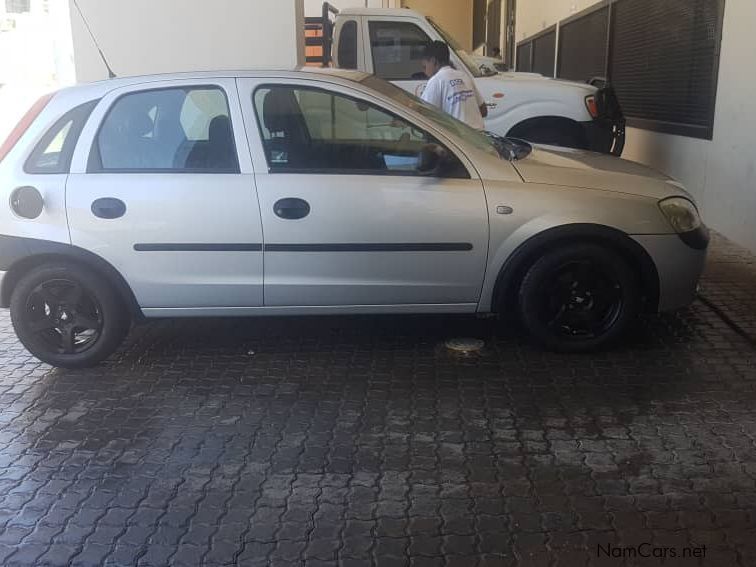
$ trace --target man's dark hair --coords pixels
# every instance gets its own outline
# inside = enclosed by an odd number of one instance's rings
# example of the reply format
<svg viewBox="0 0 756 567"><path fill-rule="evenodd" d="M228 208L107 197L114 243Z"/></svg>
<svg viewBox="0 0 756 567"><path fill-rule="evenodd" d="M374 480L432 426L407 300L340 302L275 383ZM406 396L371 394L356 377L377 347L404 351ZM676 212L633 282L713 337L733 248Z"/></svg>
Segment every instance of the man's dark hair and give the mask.
<svg viewBox="0 0 756 567"><path fill-rule="evenodd" d="M450 65L450 51L448 45L441 41L431 41L425 48L423 55L423 59L435 59L440 66Z"/></svg>

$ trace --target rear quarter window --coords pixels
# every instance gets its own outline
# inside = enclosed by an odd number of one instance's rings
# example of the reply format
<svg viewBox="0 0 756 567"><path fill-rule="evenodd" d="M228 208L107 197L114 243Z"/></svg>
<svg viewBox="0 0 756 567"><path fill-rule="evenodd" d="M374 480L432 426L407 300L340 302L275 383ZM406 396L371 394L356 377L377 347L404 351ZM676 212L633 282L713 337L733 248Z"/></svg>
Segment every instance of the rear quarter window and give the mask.
<svg viewBox="0 0 756 567"><path fill-rule="evenodd" d="M66 113L48 130L37 144L24 165L24 172L31 174L64 174L69 173L72 156L82 130L93 109L97 106L98 100L93 100L78 106Z"/></svg>

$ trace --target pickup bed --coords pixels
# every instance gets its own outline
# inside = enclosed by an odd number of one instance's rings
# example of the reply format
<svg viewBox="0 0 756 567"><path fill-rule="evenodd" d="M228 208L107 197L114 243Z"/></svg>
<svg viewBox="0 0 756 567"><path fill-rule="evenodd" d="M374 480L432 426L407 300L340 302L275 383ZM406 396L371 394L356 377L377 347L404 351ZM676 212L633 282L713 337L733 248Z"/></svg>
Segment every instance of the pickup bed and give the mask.
<svg viewBox="0 0 756 567"><path fill-rule="evenodd" d="M625 120L612 87L552 79L530 73L497 73L480 64L460 47L446 32L431 19L413 10L352 8L339 11L325 2L322 18L307 19L310 29L320 27L319 37L309 37L306 44L322 46L322 57L308 57L308 62L367 72L389 81L419 97L428 81L422 71L421 60L424 47L429 41L440 40L449 44L453 65L471 76L488 107L486 129L498 135L515 137L538 143L577 148L618 155L623 152L625 136Z"/></svg>

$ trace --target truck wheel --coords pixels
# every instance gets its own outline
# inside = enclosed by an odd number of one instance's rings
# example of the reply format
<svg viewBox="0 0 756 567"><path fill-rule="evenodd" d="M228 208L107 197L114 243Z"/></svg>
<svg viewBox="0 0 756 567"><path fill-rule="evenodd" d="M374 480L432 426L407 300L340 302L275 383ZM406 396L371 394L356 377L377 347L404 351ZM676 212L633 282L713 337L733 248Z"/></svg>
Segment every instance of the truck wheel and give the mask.
<svg viewBox="0 0 756 567"><path fill-rule="evenodd" d="M518 294L519 313L524 326L535 340L549 349L562 352L588 352L610 345L622 336L635 321L640 310L641 294L637 278L625 261L614 252L595 244L581 243L562 247L547 253L535 261L523 277Z"/></svg>
<svg viewBox="0 0 756 567"><path fill-rule="evenodd" d="M108 357L120 345L130 326L130 316L117 293L108 281L95 272L83 267L67 264L46 264L33 269L21 278L11 295L10 308L11 319L19 341L37 358L53 366L67 368L77 368L91 366Z"/></svg>

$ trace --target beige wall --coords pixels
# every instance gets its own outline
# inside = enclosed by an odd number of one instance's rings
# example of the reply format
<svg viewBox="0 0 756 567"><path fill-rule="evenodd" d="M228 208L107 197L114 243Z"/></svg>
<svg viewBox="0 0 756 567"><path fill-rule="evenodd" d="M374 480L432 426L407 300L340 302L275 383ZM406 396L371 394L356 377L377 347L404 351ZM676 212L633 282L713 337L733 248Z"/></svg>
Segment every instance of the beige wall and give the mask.
<svg viewBox="0 0 756 567"><path fill-rule="evenodd" d="M473 0L402 0L402 5L420 12L430 17L453 36L466 50L471 50L472 46L473 24Z"/></svg>
<svg viewBox="0 0 756 567"><path fill-rule="evenodd" d="M302 0L215 0L211 2L196 0L78 0L81 8L115 73L120 76L161 72L271 67L290 68L302 62L304 56L303 21L304 9ZM99 58L93 43L72 3L71 17L77 80L81 82L107 78L107 73Z"/></svg>
<svg viewBox="0 0 756 567"><path fill-rule="evenodd" d="M30 105L42 95L73 83L75 79L74 75L73 52L67 1L59 0L46 4L41 0L33 0L30 5L31 11L26 13L6 13L5 2L0 2L0 95L0 141L4 140Z"/></svg>
<svg viewBox="0 0 756 567"><path fill-rule="evenodd" d="M678 179L685 184L698 200L707 223L730 238L756 252L756 134L753 103L756 98L756 75L748 72L756 58L756 45L751 36L756 16L756 0L726 0L713 141L702 140L630 128L627 135L627 146L623 157L645 163ZM589 0L527 0L518 2L516 37L518 41L593 3Z"/></svg>
<svg viewBox="0 0 756 567"><path fill-rule="evenodd" d="M518 42L549 27L555 23L596 3L596 0L519 0L517 4L516 38Z"/></svg>

